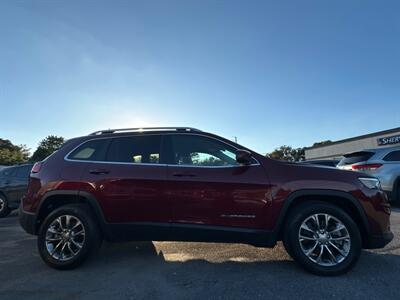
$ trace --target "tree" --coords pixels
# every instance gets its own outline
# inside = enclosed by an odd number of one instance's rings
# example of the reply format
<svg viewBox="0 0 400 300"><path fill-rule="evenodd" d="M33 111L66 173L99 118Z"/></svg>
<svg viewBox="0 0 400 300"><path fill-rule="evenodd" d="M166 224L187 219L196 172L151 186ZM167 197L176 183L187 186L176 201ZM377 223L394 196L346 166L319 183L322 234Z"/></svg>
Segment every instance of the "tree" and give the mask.
<svg viewBox="0 0 400 300"><path fill-rule="evenodd" d="M312 145L312 147L322 146L331 144L334 143L330 140L324 140L326 141L317 142Z"/></svg>
<svg viewBox="0 0 400 300"><path fill-rule="evenodd" d="M266 155L268 156L268 157L279 160L292 161L290 162L297 161L301 161L305 159L305 153L304 148L291 148L293 147L286 145L284 145L277 148L272 152Z"/></svg>
<svg viewBox="0 0 400 300"><path fill-rule="evenodd" d="M298 162L296 161L304 161L305 159L305 148L303 147L304 148L299 148L293 149L292 156L294 160L294 161Z"/></svg>
<svg viewBox="0 0 400 300"><path fill-rule="evenodd" d="M41 161L43 160L54 152L58 150L64 142L65 141L63 137L53 136L55 135L51 135L49 136L48 136L39 143L38 147L30 159L33 162Z"/></svg>
<svg viewBox="0 0 400 300"><path fill-rule="evenodd" d="M19 145L19 146L12 144L12 142L8 140L0 138L0 165L12 165L20 163L24 163L28 161L29 153L29 149L24 145Z"/></svg>

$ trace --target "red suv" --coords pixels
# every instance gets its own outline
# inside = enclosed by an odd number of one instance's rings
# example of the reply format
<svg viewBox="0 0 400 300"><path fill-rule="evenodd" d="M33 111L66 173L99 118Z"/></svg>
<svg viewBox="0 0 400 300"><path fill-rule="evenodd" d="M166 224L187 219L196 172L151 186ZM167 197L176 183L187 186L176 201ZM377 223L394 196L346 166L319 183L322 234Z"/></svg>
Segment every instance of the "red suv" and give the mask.
<svg viewBox="0 0 400 300"><path fill-rule="evenodd" d="M68 269L78 266L100 246L102 239L111 241L143 240L221 242L246 243L261 247L273 247L281 239L289 254L308 271L322 275L334 275L344 273L353 267L358 260L362 248L382 248L394 238L389 226L390 207L377 179L364 174L340 170L334 168L275 161L219 136L191 128L161 128L125 129L101 131L67 141L62 148L32 169L28 190L20 206L20 223L27 232L38 236L38 249L43 260L53 268Z"/></svg>

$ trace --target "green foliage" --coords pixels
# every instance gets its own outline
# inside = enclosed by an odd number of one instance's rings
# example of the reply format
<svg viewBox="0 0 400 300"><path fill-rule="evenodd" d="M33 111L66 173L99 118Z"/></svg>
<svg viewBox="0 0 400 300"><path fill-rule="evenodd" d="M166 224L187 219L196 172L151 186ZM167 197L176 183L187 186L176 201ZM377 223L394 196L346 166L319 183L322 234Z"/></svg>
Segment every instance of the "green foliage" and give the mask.
<svg viewBox="0 0 400 300"><path fill-rule="evenodd" d="M328 145L334 143L330 140L324 140L326 141L317 142L312 145L312 147L323 146Z"/></svg>
<svg viewBox="0 0 400 300"><path fill-rule="evenodd" d="M30 160L33 162L41 161L43 160L54 152L58 150L64 142L64 138L52 135L51 135L49 136L48 136L39 143L38 147L34 153L33 154Z"/></svg>
<svg viewBox="0 0 400 300"><path fill-rule="evenodd" d="M12 165L27 162L29 157L29 149L24 145L19 145L19 146L12 144L12 142L8 140L2 139L0 137L0 165Z"/></svg>
<svg viewBox="0 0 400 300"><path fill-rule="evenodd" d="M265 154L267 155L265 156L275 159L279 160L283 160L293 162L301 161L305 160L305 149L307 148L291 148L293 147L286 145L276 148L273 152ZM326 141L317 142L312 145L312 147L328 145L332 143L334 143L330 140L324 140Z"/></svg>
<svg viewBox="0 0 400 300"><path fill-rule="evenodd" d="M305 148L291 148L293 147L286 145L280 146L282 147L277 148L272 152L266 155L269 157L273 159L288 161L292 162L297 161L301 161L305 159Z"/></svg>

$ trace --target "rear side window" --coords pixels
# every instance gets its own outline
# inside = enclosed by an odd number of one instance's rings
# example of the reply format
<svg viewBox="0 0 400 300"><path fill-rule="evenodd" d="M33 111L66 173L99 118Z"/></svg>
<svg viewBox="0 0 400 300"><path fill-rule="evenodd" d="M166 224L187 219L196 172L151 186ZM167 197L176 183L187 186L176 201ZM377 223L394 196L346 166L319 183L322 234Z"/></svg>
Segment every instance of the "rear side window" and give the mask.
<svg viewBox="0 0 400 300"><path fill-rule="evenodd" d="M110 142L110 140L108 139L98 139L96 140L92 140L85 143L80 146L71 153L68 157L68 159L78 160L97 161L104 161L106 157L107 149Z"/></svg>
<svg viewBox="0 0 400 300"><path fill-rule="evenodd" d="M383 160L388 161L400 161L400 150L398 151L393 151L386 155L383 159Z"/></svg>
<svg viewBox="0 0 400 300"><path fill-rule="evenodd" d="M156 164L160 163L161 143L161 135L148 135L146 136L134 136L117 138L113 138L107 156L107 160L113 162L136 163L147 163Z"/></svg>
<svg viewBox="0 0 400 300"><path fill-rule="evenodd" d="M17 172L16 175L18 178L28 178L30 174L30 172L32 168L31 164L26 166L22 166L17 168Z"/></svg>
<svg viewBox="0 0 400 300"><path fill-rule="evenodd" d="M375 153L374 152L366 151L361 151L357 152L351 153L344 155L344 158L339 162L338 166L348 165L357 163L361 162L366 161L372 157Z"/></svg>

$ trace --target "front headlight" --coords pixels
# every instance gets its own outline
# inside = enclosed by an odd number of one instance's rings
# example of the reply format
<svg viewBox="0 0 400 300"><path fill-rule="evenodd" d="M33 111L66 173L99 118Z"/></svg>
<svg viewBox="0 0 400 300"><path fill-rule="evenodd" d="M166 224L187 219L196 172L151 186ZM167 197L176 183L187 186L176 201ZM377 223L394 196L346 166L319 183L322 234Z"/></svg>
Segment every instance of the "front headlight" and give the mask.
<svg viewBox="0 0 400 300"><path fill-rule="evenodd" d="M359 178L360 182L366 187L370 189L381 189L381 186L379 180L375 178Z"/></svg>

